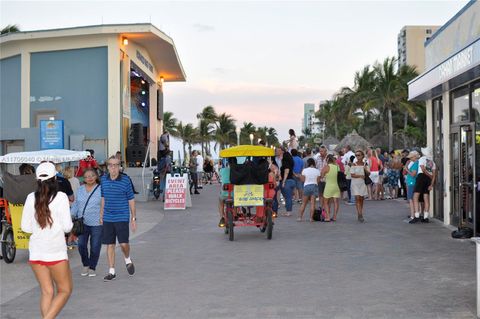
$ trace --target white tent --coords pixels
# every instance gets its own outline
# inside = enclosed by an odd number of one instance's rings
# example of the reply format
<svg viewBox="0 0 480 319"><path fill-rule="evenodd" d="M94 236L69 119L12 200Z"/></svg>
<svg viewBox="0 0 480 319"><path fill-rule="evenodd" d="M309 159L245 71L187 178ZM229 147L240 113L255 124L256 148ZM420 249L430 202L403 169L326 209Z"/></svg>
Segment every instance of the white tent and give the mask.
<svg viewBox="0 0 480 319"><path fill-rule="evenodd" d="M54 163L59 163L77 161L81 160L86 158L90 153L86 151L74 151L62 149L50 149L52 150L47 150L28 152L20 152L10 153L0 157L0 163L19 164L25 163L30 164L38 164L44 161L50 161Z"/></svg>

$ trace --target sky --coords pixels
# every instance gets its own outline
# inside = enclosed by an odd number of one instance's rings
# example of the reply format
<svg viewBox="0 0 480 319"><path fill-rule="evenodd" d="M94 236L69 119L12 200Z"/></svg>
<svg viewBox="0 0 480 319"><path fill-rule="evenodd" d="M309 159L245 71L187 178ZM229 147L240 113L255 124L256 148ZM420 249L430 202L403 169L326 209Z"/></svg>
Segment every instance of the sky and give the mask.
<svg viewBox="0 0 480 319"><path fill-rule="evenodd" d="M207 105L213 105L218 113L226 112L234 117L240 127L246 121L258 126L275 127L281 140L288 139L288 129L292 128L300 135L304 103L316 103L331 98L332 94L344 86L352 86L354 73L369 64L397 54L397 35L404 25L442 25L457 13L468 1L171 1L37 1L29 2L0 0L0 27L10 24L18 24L22 31L90 25L124 23L139 23L150 22L173 38L182 64L187 76L187 82L165 83L164 100L165 110L173 112L175 117L186 123L197 123L196 115Z"/></svg>

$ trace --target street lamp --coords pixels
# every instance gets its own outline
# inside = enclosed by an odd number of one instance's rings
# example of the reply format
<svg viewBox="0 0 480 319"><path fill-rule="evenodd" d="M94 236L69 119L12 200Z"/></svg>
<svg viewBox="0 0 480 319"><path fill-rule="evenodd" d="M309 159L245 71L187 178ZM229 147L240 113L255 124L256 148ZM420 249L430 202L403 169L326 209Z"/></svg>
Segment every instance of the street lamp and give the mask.
<svg viewBox="0 0 480 319"><path fill-rule="evenodd" d="M269 133L267 130L266 135L266 145L268 148L268 141Z"/></svg>
<svg viewBox="0 0 480 319"><path fill-rule="evenodd" d="M237 136L237 145L240 145L240 138L241 128L239 127L237 127L235 131Z"/></svg>
<svg viewBox="0 0 480 319"><path fill-rule="evenodd" d="M253 144L254 134L253 136L252 132L249 136L251 143L252 146Z"/></svg>

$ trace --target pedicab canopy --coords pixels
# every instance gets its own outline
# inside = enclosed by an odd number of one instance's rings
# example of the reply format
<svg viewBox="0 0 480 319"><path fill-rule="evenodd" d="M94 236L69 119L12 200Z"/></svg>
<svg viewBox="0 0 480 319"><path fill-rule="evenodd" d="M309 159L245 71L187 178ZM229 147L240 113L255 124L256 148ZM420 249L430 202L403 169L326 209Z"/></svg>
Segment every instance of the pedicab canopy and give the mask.
<svg viewBox="0 0 480 319"><path fill-rule="evenodd" d="M274 150L270 148L262 146L254 145L240 145L230 148L221 150L219 155L223 158L236 157L245 157L249 156L256 157L267 157L274 156L275 154Z"/></svg>
<svg viewBox="0 0 480 319"><path fill-rule="evenodd" d="M91 154L86 151L74 151L62 149L51 149L49 150L45 150L29 152L22 152L10 153L0 157L0 163L15 164L38 164L44 161L49 161L55 163L59 163L77 161L84 159Z"/></svg>

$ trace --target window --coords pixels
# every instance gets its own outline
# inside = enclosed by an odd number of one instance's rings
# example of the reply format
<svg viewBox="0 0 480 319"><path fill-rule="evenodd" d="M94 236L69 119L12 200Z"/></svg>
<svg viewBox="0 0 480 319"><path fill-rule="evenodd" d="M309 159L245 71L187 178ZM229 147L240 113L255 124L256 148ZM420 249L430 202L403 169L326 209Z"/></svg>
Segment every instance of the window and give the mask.
<svg viewBox="0 0 480 319"><path fill-rule="evenodd" d="M451 116L452 114L451 121L453 123L469 121L469 117L470 91L468 87L463 88L453 92L452 96L451 111Z"/></svg>
<svg viewBox="0 0 480 319"><path fill-rule="evenodd" d="M480 131L480 82L478 82L473 85L472 96L472 118L475 122L477 131Z"/></svg>
<svg viewBox="0 0 480 319"><path fill-rule="evenodd" d="M432 34L432 30L430 29L426 29L426 34Z"/></svg>

